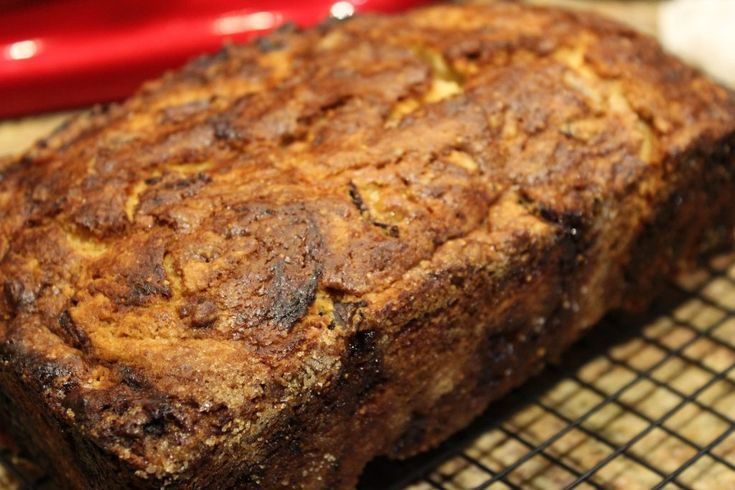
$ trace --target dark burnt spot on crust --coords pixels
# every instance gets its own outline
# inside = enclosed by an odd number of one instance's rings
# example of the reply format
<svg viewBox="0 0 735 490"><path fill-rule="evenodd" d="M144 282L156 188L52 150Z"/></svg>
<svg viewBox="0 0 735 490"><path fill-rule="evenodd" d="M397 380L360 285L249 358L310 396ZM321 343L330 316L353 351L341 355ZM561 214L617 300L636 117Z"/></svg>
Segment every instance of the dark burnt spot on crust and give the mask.
<svg viewBox="0 0 735 490"><path fill-rule="evenodd" d="M168 298L172 295L169 287L165 285L158 285L148 281L140 283L134 283L129 293L126 297L123 303L127 305L136 306L141 306L145 304L149 297L159 295Z"/></svg>
<svg viewBox="0 0 735 490"><path fill-rule="evenodd" d="M0 368L16 370L22 377L24 385L27 389L34 389L48 396L50 400L62 399L75 390L79 382L70 368L57 362L33 353L23 352L23 348L13 341L0 344L0 361L5 364ZM15 360L12 366L7 362L11 359Z"/></svg>
<svg viewBox="0 0 735 490"><path fill-rule="evenodd" d="M160 168L169 164L197 163L211 156L212 151L216 150L214 132L213 128L209 125L201 122L191 125L184 122L178 125L173 123L161 126L167 129L161 129L155 138L141 139L136 145L139 149L139 153L135 155L122 154L119 164L118 175L125 171L131 172L131 174L144 174L139 170ZM100 151L101 154L107 153L120 154L120 150L113 152L109 151ZM139 168L137 172L130 167Z"/></svg>
<svg viewBox="0 0 735 490"><path fill-rule="evenodd" d="M204 185L211 182L213 180L209 175L199 172L194 175L174 180L174 181L163 184L164 188L179 190L187 189L182 195L185 197L190 197Z"/></svg>
<svg viewBox="0 0 735 490"><path fill-rule="evenodd" d="M201 272L201 279L210 285L208 297L223 309L225 304L233 314L225 318L218 328L234 329L233 333L238 339L243 335L261 337L263 332L246 333L254 328L265 330L273 329L277 332L290 332L294 325L305 316L314 301L322 275L323 265L320 259L323 249L323 240L310 208L301 202L275 207L267 202L234 203L216 217L213 226L217 233L217 238L212 238L224 260L212 260L210 270ZM193 251L178 252L202 261ZM239 254L236 260L231 259L235 253Z"/></svg>
<svg viewBox="0 0 735 490"><path fill-rule="evenodd" d="M303 450L304 438L304 425L303 415L297 406L295 413L286 418L281 429L277 431L272 440L272 444L276 450L286 451L291 456L297 456L301 454Z"/></svg>
<svg viewBox="0 0 735 490"><path fill-rule="evenodd" d="M106 179L95 175L84 178L80 185L80 192L84 194L84 198L76 202L71 203L70 213L74 224L83 232L98 237L102 237L123 232L127 228L128 222L125 207L127 196L124 191L126 181L118 177L111 179ZM49 201L49 211L60 205L59 200Z"/></svg>
<svg viewBox="0 0 735 490"><path fill-rule="evenodd" d="M357 359L362 359L369 356L375 349L376 346L377 334L373 329L368 331L360 331L355 333L348 345L348 352L351 357Z"/></svg>
<svg viewBox="0 0 735 490"><path fill-rule="evenodd" d="M74 420L83 427L96 427L99 444L106 446L123 443L138 451L142 450L144 445L153 443L157 439L168 437L173 444L180 444L187 431L186 427L191 427L199 418L194 405L168 396L158 391L145 381L138 379L139 374L122 366L116 369L123 377L123 383L106 388L91 390L75 384L60 400L67 414L73 414ZM147 441L147 437L154 438L152 442Z"/></svg>
<svg viewBox="0 0 735 490"><path fill-rule="evenodd" d="M304 316L315 299L317 287L321 272L320 267L315 267L303 282L293 283L293 277L285 273L285 261L279 260L272 268L273 280L270 287L271 303L271 311L270 315L274 323L282 329L290 330L298 320Z"/></svg>
<svg viewBox="0 0 735 490"><path fill-rule="evenodd" d="M181 203L195 196L208 184L212 182L212 177L202 172L187 176L182 176L176 173L175 166L171 173L158 177L150 183L148 188L140 195L137 213L143 215L154 216L161 224L170 225L175 229L185 229L191 225L188 215L177 209Z"/></svg>
<svg viewBox="0 0 735 490"><path fill-rule="evenodd" d="M148 419L143 423L142 428L143 432L147 435L159 437L165 434L168 425L177 422L172 409L169 404L162 400L155 400L144 405Z"/></svg>
<svg viewBox="0 0 735 490"><path fill-rule="evenodd" d="M560 227L564 234L565 238L576 244L581 248L584 248L584 244L589 238L587 234L590 228L590 215L580 210L565 210L559 211L542 203L533 203L530 199L524 203L528 209L541 219L547 222Z"/></svg>
<svg viewBox="0 0 735 490"><path fill-rule="evenodd" d="M369 211L362 198L357 187L351 181L348 185L348 192L351 200L359 212L365 214L369 212Z"/></svg>
<svg viewBox="0 0 735 490"><path fill-rule="evenodd" d="M228 119L220 117L216 117L211 123L214 129L214 133L215 137L219 140L230 141L235 141L241 139L241 135Z"/></svg>
<svg viewBox="0 0 735 490"><path fill-rule="evenodd" d="M359 402L366 394L376 386L384 381L384 375L382 354L378 347L379 334L373 330L355 332L349 340L347 347L347 359L346 364L356 379L348 381L340 378L340 382L344 382L355 383L354 392L355 400Z"/></svg>
<svg viewBox="0 0 735 490"><path fill-rule="evenodd" d="M16 278L11 278L4 281L3 286L4 297L11 311L14 311L28 305L32 304L36 298L35 292L27 287L24 282Z"/></svg>
<svg viewBox="0 0 735 490"><path fill-rule="evenodd" d="M61 330L62 335L68 344L78 349L87 351L91 346L89 337L83 329L79 328L72 318L68 310L64 310L58 317L58 324Z"/></svg>
<svg viewBox="0 0 735 490"><path fill-rule="evenodd" d="M450 280L451 284L456 287L460 289L464 288L466 279L465 275L461 274L452 274Z"/></svg>
<svg viewBox="0 0 735 490"><path fill-rule="evenodd" d="M89 400L85 397L83 392L80 387L76 386L66 394L62 401L62 406L65 410L70 411L75 414L75 419L82 423L88 422L87 417L84 415L88 412L87 408L89 404Z"/></svg>
<svg viewBox="0 0 735 490"><path fill-rule="evenodd" d="M363 217L370 218L370 211L368 207L365 203L359 190L353 182L348 182L348 192L351 202ZM371 224L383 230L387 236L394 238L400 238L400 231L398 226L381 222L376 220L372 220Z"/></svg>
<svg viewBox="0 0 735 490"><path fill-rule="evenodd" d="M398 226L379 222L377 221L373 221L372 224L384 230L389 237L396 238L400 238L400 231Z"/></svg>
<svg viewBox="0 0 735 490"><path fill-rule="evenodd" d="M215 302L208 298L200 296L190 300L186 304L179 308L179 316L183 318L188 318L192 327L198 329L212 327L217 320L219 309Z"/></svg>
<svg viewBox="0 0 735 490"><path fill-rule="evenodd" d="M575 235L576 233L570 230L582 229L585 224L585 216L583 212L577 211L569 211L559 212L547 206L540 204L539 207L539 216L545 220L552 223L561 225L570 231L570 234Z"/></svg>
<svg viewBox="0 0 735 490"><path fill-rule="evenodd" d="M149 300L156 297L171 298L172 293L163 264L165 249L161 237L154 236L135 243L134 248L127 250L120 250L116 256L106 256L95 263L91 269L93 280L88 287L91 294L100 293L109 298L118 305L139 307L147 304Z"/></svg>
<svg viewBox="0 0 735 490"><path fill-rule="evenodd" d="M71 378L71 372L69 369L51 361L42 361L44 362L32 363L32 375L34 379L38 381L40 385L46 387L57 386L60 380L63 385L63 381Z"/></svg>
<svg viewBox="0 0 735 490"><path fill-rule="evenodd" d="M150 384L143 373L140 370L124 364L117 364L115 367L120 376L122 382L126 385L135 390L150 388Z"/></svg>
<svg viewBox="0 0 735 490"><path fill-rule="evenodd" d="M334 301L334 320L336 325L342 327L352 325L354 317L358 310L368 305L367 301L362 300L353 302Z"/></svg>

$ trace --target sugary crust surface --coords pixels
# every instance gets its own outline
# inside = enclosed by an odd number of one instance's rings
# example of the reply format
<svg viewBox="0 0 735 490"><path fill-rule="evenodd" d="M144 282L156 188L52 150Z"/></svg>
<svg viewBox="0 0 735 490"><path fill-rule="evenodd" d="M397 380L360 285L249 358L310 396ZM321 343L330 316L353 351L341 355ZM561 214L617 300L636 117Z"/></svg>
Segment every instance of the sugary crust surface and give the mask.
<svg viewBox="0 0 735 490"><path fill-rule="evenodd" d="M337 487L351 486L365 461L378 454L406 455L435 444L554 355L609 309L629 304L629 288L671 271L676 261L692 257L703 234L730 203L735 100L730 93L663 53L654 41L598 17L502 4L488 7L437 6L394 17L363 17L298 33L285 29L247 45L231 46L148 85L128 102L77 118L0 171L0 353L3 363L0 389L12 407L22 384L30 393L24 409L41 412L49 431L73 433L73 442L50 442L63 460L65 446L81 448L86 460L57 474L69 486L102 485L111 469L92 474L90 468L116 467L127 485L304 485ZM684 190L695 188L681 212L698 221L676 247L638 268L632 254L650 229ZM529 346L523 362L506 373L502 367L516 357L505 334L545 326L551 317L562 333ZM292 443L292 462L280 460L295 423L309 425L326 443ZM360 450L346 448L347 427L366 431ZM446 400L450 395L469 404L464 414ZM303 461L300 477L284 466Z"/></svg>

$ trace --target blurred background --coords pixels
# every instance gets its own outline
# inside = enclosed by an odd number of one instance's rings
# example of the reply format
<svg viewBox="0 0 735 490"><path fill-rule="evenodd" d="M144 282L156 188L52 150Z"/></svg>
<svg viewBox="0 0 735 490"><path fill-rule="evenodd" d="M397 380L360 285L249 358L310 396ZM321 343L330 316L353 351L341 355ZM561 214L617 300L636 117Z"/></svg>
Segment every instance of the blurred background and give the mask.
<svg viewBox="0 0 735 490"><path fill-rule="evenodd" d="M295 0L174 0L163 2L147 0L118 0L114 2L100 2L96 0L0 0L0 155L17 153L76 111L94 104L118 100L131 94L145 81L180 65L198 54L215 51L225 42L244 42L290 21L306 27L330 17L343 19L360 12L394 12L430 2L423 0L313 0L306 2ZM666 48L720 80L735 85L735 0L527 0L528 3L594 10L627 23L642 31L660 38ZM494 0L475 0L475 3L486 3Z"/></svg>

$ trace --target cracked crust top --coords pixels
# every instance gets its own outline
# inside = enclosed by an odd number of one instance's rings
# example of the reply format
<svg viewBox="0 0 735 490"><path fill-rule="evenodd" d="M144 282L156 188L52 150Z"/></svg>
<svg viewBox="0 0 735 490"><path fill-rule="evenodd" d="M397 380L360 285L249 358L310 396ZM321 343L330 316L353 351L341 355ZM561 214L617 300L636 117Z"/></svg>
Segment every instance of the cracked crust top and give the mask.
<svg viewBox="0 0 735 490"><path fill-rule="evenodd" d="M410 283L445 268L483 265L492 251L499 270L517 242L544 243L554 235L540 217L585 219L597 213L600 203L612 202L698 140L714 140L731 130L735 103L729 93L663 53L654 41L602 19L552 10L498 4L490 7L438 6L395 17L362 17L298 33L285 29L246 45L229 47L148 85L130 101L77 118L0 171L0 336L3 358L44 392L47 402L102 446L153 475L183 473L200 452L223 441L257 432L274 412L329 383L339 368L347 336L367 320L375 324L403 321L388 307ZM485 253L470 252L472 242L483 243Z"/></svg>

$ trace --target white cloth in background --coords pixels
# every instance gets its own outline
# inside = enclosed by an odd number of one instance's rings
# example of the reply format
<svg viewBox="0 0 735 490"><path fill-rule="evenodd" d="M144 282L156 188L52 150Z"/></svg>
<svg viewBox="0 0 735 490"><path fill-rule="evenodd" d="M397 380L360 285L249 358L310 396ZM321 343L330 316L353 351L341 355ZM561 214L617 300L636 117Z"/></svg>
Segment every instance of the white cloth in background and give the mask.
<svg viewBox="0 0 735 490"><path fill-rule="evenodd" d="M690 63L698 66L719 80L735 88L735 0L671 0L662 4L659 11L658 22L660 39L667 49Z"/></svg>

